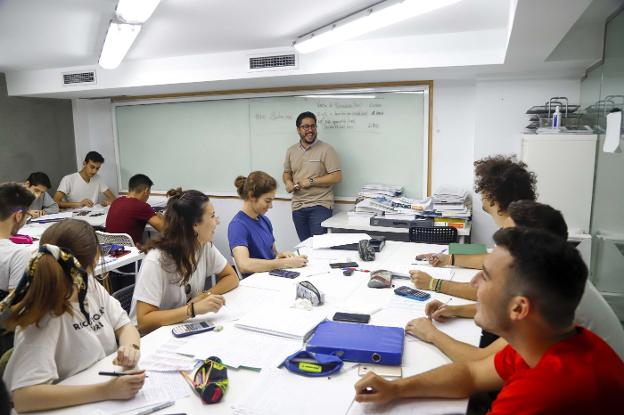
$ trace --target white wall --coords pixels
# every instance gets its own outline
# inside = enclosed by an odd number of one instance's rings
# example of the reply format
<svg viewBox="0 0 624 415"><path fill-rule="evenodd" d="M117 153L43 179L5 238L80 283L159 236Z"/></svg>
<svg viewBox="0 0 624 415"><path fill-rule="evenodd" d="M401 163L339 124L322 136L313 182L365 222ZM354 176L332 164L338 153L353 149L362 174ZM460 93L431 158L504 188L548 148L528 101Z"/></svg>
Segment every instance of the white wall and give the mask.
<svg viewBox="0 0 624 415"><path fill-rule="evenodd" d="M529 122L529 118L525 113L528 108L535 105L543 105L550 97L559 96L567 96L570 103L580 103L580 79L514 79L512 80L486 80L478 81L476 85L475 116L475 134L473 158L475 160L494 154L520 155L522 131ZM474 204L472 237L475 242L491 243L491 236L497 228L493 221L482 209L479 197L473 197Z"/></svg>
<svg viewBox="0 0 624 415"><path fill-rule="evenodd" d="M101 168L99 173L107 184L116 195L118 192L118 177L113 135L113 123L110 99L96 99L92 100L80 99L73 99L72 104L74 119L74 130L76 142L76 156L78 169L80 169L83 163L85 155L90 151L97 151L104 157L105 161Z"/></svg>
<svg viewBox="0 0 624 415"><path fill-rule="evenodd" d="M579 101L580 81L567 79L526 79L522 80L475 80L439 81L434 82L433 99L432 185L434 190L440 186L450 184L473 190L473 161L489 155L500 154L519 154L522 131L529 118L523 113L531 106L541 104L552 96L567 96L572 104ZM110 186L117 192L117 173L110 99L90 100L73 100L77 157L80 164L86 152L93 149L101 152L106 159L102 169L102 175ZM276 201L268 215L273 223L278 249L290 251L298 242L291 216L290 203L285 201ZM235 199L214 199L215 208L221 220L215 236L215 244L225 254L229 253L227 242L227 224L240 208L241 202ZM491 236L496 228L491 218L482 212L479 197L473 195L473 242L491 243ZM336 211L347 210L351 205L336 205Z"/></svg>

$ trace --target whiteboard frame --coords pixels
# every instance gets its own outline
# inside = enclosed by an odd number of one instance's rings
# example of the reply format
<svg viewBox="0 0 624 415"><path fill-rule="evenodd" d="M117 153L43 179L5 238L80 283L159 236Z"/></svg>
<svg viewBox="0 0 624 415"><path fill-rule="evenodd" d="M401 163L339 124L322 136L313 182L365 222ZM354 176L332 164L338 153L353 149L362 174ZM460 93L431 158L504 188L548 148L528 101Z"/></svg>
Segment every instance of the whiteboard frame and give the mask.
<svg viewBox="0 0 624 415"><path fill-rule="evenodd" d="M117 169L118 190L122 193L127 193L128 190L122 182L116 112L116 107L170 103L196 102L207 101L219 101L237 99L245 99L310 95L340 95L374 93L423 93L423 155L422 188L424 192L421 197L431 196L431 165L432 137L431 126L433 81L414 81L402 83L391 83L339 85L319 87L315 86L304 86L296 88L287 88L271 90L259 90L219 91L212 93L196 93L172 95L134 97L120 97L112 100L111 110L113 125L114 150ZM235 192L212 192L207 189L198 189L210 196L228 198L240 198ZM357 197L336 197L335 202L353 203ZM275 200L291 200L290 194L277 194ZM157 196L161 193L152 193Z"/></svg>

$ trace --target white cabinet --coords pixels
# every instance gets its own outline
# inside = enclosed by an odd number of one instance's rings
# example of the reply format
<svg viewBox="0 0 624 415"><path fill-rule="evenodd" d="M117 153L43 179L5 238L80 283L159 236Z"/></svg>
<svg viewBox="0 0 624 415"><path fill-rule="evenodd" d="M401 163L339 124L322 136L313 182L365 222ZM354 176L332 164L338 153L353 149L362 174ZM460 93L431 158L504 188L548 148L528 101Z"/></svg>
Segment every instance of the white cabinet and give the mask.
<svg viewBox="0 0 624 415"><path fill-rule="evenodd" d="M578 234L589 234L590 227L597 139L597 135L557 134L547 135L523 135L521 158L537 176L538 201L548 204L561 211L566 221L571 238Z"/></svg>

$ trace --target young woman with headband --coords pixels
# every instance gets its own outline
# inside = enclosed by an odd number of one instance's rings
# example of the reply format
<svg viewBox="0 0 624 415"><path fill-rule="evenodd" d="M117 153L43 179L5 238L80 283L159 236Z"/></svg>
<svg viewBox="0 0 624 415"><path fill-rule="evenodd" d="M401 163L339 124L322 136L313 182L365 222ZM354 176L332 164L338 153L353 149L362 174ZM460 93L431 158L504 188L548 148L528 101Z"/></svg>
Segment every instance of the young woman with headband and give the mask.
<svg viewBox="0 0 624 415"><path fill-rule="evenodd" d="M207 196L201 192L194 190L183 191L179 188L168 191L169 198L165 213L165 225L162 234L146 244L144 250L148 252L138 275L132 303L131 316L136 321L141 332L146 333L163 326L182 322L197 315L209 312L217 312L224 305L225 301L222 295L238 286L238 278L233 269L212 242L215 230L219 222L212 204ZM217 281L208 293L204 291L206 279L214 274L217 276Z"/></svg>
<svg viewBox="0 0 624 415"><path fill-rule="evenodd" d="M103 400L132 398L144 385L144 372L135 371L130 375L113 378L105 382L87 385L57 385L58 382L88 368L117 349L117 354L112 363L128 369L135 367L140 357L140 336L117 300L113 298L91 274L99 256L99 248L94 230L86 221L68 219L52 226L42 234L39 251L31 260L27 270L17 286L0 304L4 327L16 330L14 349L3 377L18 413L59 408Z"/></svg>
<svg viewBox="0 0 624 415"><path fill-rule="evenodd" d="M276 247L272 224L266 214L272 207L272 202L275 197L276 187L275 179L263 171L255 171L250 173L248 177L238 176L234 183L240 197L244 200L242 209L235 215L228 227L228 238L230 248L240 272L244 275L256 272L264 272L279 268L297 268L305 266L307 262L307 256L299 256L289 252L278 252Z"/></svg>

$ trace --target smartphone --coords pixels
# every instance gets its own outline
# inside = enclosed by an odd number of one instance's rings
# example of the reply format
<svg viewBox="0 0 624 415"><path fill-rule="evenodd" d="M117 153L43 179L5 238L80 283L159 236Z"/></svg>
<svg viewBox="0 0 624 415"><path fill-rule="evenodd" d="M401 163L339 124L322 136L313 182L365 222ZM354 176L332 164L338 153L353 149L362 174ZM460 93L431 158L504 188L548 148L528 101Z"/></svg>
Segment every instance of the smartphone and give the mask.
<svg viewBox="0 0 624 415"><path fill-rule="evenodd" d="M402 377L402 367L400 366L373 365L373 364L360 364L358 371L359 376L363 376L370 372L372 372L380 376L389 377Z"/></svg>
<svg viewBox="0 0 624 415"><path fill-rule="evenodd" d="M340 268L356 268L360 266L355 262L346 262L344 263L333 263L329 264L331 268L335 269Z"/></svg>
<svg viewBox="0 0 624 415"><path fill-rule="evenodd" d="M176 337L184 337L212 330L216 327L214 325L207 322L199 322L197 323L191 323L179 325L172 329L172 334Z"/></svg>
<svg viewBox="0 0 624 415"><path fill-rule="evenodd" d="M291 271L280 269L275 269L270 271L269 270L269 275L277 276L279 277L291 279L297 278L300 274L299 272Z"/></svg>
<svg viewBox="0 0 624 415"><path fill-rule="evenodd" d="M405 286L401 286L394 290L395 294L408 298L420 301L424 301L430 298L431 296L430 294L420 290L415 289Z"/></svg>
<svg viewBox="0 0 624 415"><path fill-rule="evenodd" d="M351 322L367 324L370 320L370 314L362 314L352 313L336 312L333 317L333 320L336 321Z"/></svg>

